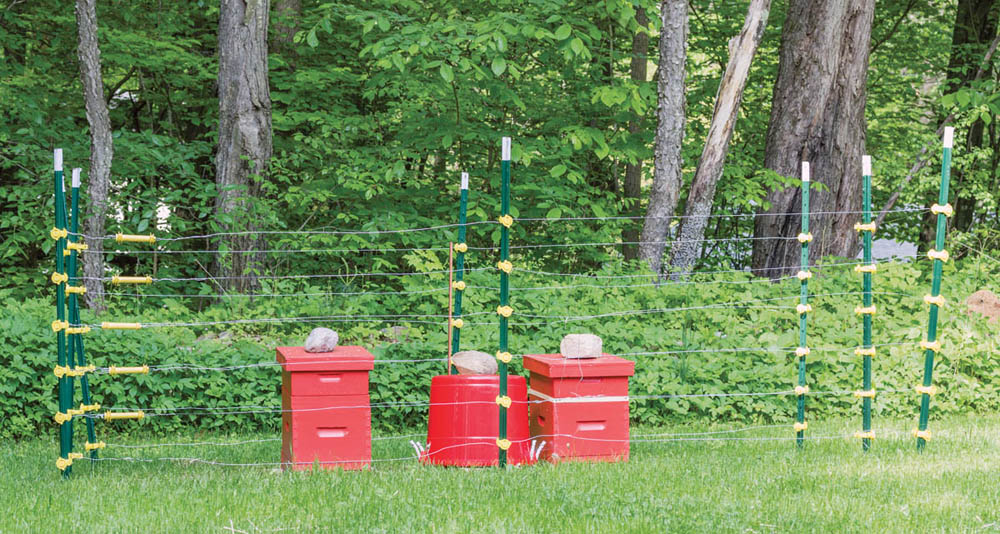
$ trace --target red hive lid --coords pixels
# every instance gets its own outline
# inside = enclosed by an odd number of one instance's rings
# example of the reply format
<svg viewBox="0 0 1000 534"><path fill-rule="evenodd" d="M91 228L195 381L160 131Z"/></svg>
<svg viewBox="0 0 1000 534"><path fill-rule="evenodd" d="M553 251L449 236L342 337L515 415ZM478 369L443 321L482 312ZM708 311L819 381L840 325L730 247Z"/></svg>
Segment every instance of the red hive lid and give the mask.
<svg viewBox="0 0 1000 534"><path fill-rule="evenodd" d="M605 353L601 358L568 359L559 354L523 355L523 366L530 371L552 378L583 377L617 377L634 375L635 362Z"/></svg>
<svg viewBox="0 0 1000 534"><path fill-rule="evenodd" d="M341 371L369 371L373 369L374 356L362 346L338 346L333 351L324 353L314 353L306 352L304 347L280 347L276 349L277 361L282 364L284 370L292 372Z"/></svg>

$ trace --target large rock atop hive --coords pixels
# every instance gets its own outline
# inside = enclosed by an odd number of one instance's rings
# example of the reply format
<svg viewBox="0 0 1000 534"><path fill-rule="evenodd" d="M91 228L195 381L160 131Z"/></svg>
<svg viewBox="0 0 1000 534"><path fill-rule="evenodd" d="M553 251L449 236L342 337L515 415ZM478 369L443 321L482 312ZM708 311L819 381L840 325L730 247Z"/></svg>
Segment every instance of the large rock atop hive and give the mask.
<svg viewBox="0 0 1000 534"><path fill-rule="evenodd" d="M456 367L460 374L467 375L479 374L494 375L498 373L498 365L494 356L483 352L469 350L471 351L461 351L452 355L452 364Z"/></svg>
<svg viewBox="0 0 1000 534"><path fill-rule="evenodd" d="M560 345L560 352L564 358L576 359L587 358L597 358L603 356L603 344L602 340L599 336L592 334L569 334L564 337Z"/></svg>

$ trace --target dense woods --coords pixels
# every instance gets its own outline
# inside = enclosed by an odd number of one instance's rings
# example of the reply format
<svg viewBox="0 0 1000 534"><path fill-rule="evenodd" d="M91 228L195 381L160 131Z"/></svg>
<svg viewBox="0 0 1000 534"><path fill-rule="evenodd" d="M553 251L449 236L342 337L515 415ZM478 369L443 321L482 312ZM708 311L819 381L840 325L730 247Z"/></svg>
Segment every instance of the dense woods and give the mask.
<svg viewBox="0 0 1000 534"><path fill-rule="evenodd" d="M51 148L65 147L67 165L84 167L86 234L155 231L164 236L207 234L235 229L393 228L455 223L459 171L471 173L470 221L496 218L500 135L514 137L514 215L520 218L619 217L571 225L531 220L515 226L513 240L524 243L609 242L609 246L520 252L526 262L549 269L587 271L634 260L634 266L745 269L773 277L798 251L779 241L733 241L728 238L795 235L799 217L703 218L704 214L794 213L798 161L810 160L820 188L813 201L815 211L858 210L860 154L875 156L875 206L926 206L937 193L935 162L939 127L946 122L956 126L954 237L983 251L998 249L1000 139L995 119L1000 111L996 51L999 2L991 0L862 0L521 2L333 2L245 0L182 2L77 1L75 14L63 2L7 0L0 5L0 176L3 287L22 297L35 292L30 282L51 263L51 243L40 238L51 224ZM251 277L163 290L210 292L257 289L254 273L354 272L440 265L440 253L352 253L355 249L441 245L447 235L403 234L392 236L257 236L164 243L159 250L203 250L223 253L128 255L85 255L85 274L142 272L165 276L247 275ZM856 255L855 215L817 218L815 257ZM920 214L889 213L878 236L920 244L932 236ZM346 249L350 252L296 257L255 251L306 248ZM679 256L675 238L698 242ZM469 239L486 245L493 237L472 230ZM98 306L101 292L96 287L87 296ZM683 212L689 225L670 222Z"/></svg>

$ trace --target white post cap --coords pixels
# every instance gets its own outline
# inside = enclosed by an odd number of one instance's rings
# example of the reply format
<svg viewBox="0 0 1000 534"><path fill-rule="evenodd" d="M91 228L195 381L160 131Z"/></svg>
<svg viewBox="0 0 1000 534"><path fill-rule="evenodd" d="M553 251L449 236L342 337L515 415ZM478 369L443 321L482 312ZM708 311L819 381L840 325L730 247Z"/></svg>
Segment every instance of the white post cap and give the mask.
<svg viewBox="0 0 1000 534"><path fill-rule="evenodd" d="M54 171L58 172L63 170L63 151L60 147L54 150Z"/></svg>
<svg viewBox="0 0 1000 534"><path fill-rule="evenodd" d="M943 144L944 148L952 148L953 144L954 128L952 127L945 127L944 132Z"/></svg>
<svg viewBox="0 0 1000 534"><path fill-rule="evenodd" d="M803 182L810 182L810 169L809 162L802 161L802 169L801 173Z"/></svg>
<svg viewBox="0 0 1000 534"><path fill-rule="evenodd" d="M81 184L80 180L81 168L72 168L72 180L71 184L72 188L79 188Z"/></svg>
<svg viewBox="0 0 1000 534"><path fill-rule="evenodd" d="M510 161L511 157L511 137L502 137L502 161Z"/></svg>
<svg viewBox="0 0 1000 534"><path fill-rule="evenodd" d="M862 172L863 176L872 176L872 170L871 155L863 155L862 160L863 171Z"/></svg>
<svg viewBox="0 0 1000 534"><path fill-rule="evenodd" d="M469 174L466 172L462 172L461 175L461 189L464 190L468 190L468 186Z"/></svg>

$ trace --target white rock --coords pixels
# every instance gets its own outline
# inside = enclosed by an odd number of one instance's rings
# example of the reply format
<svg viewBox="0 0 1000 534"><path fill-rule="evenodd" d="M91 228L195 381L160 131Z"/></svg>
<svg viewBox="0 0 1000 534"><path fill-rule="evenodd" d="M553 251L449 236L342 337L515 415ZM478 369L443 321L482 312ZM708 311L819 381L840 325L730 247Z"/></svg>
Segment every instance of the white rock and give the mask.
<svg viewBox="0 0 1000 534"><path fill-rule="evenodd" d="M452 355L452 363L462 375L478 374L495 375L498 371L498 365L494 356L480 351L460 351Z"/></svg>
<svg viewBox="0 0 1000 534"><path fill-rule="evenodd" d="M312 353L320 353L331 352L337 346L339 339L338 333L328 328L319 327L312 330L309 335L305 343L305 351Z"/></svg>
<svg viewBox="0 0 1000 534"><path fill-rule="evenodd" d="M601 337L591 334L569 334L564 337L560 345L560 352L564 358L578 359L581 358L595 358L603 356L603 343Z"/></svg>

